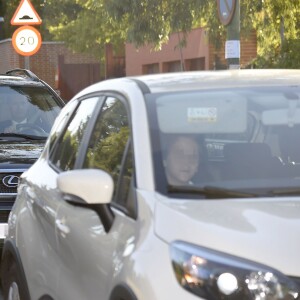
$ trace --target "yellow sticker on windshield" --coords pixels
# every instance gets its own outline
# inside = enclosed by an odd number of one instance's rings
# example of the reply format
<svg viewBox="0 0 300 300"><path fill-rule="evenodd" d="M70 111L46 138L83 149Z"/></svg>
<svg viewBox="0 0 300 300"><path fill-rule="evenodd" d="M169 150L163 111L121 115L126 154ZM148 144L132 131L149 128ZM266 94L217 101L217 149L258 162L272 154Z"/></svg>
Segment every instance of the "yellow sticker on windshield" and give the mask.
<svg viewBox="0 0 300 300"><path fill-rule="evenodd" d="M216 122L217 120L217 108L215 107L200 107L202 108L196 107L191 107L187 109L187 112L188 122Z"/></svg>

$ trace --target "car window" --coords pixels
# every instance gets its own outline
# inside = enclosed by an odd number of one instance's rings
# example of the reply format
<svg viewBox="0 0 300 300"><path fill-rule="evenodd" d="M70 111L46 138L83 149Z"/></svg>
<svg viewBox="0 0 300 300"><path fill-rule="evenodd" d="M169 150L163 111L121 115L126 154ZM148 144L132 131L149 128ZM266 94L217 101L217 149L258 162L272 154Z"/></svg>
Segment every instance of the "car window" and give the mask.
<svg viewBox="0 0 300 300"><path fill-rule="evenodd" d="M120 173L124 178L122 184L122 188L126 190L126 194L128 189L123 185L129 185L129 183L132 171L132 164L130 148L127 145L130 134L128 119L128 114L124 103L120 100L114 97L108 97L105 101L97 120L89 142L83 167L86 168L98 168L106 171L112 176L115 186L114 194L116 195L116 188L120 179ZM123 160L125 160L125 170L122 175L122 168Z"/></svg>
<svg viewBox="0 0 300 300"><path fill-rule="evenodd" d="M59 169L64 171L68 170L73 169L77 156L80 144L85 130L94 110L98 100L98 98L93 98L81 101L77 109L73 115L71 120L68 125L64 133L56 147L51 156L51 162Z"/></svg>
<svg viewBox="0 0 300 300"><path fill-rule="evenodd" d="M117 197L115 197L114 202L122 207L125 207L127 212L131 214L132 215L134 215L135 209L134 205L134 201L129 197L130 185L134 183L132 182L133 178L133 157L132 144L130 140L128 140L127 148L125 150L124 164L123 165L122 172L119 177L118 184L119 187L117 193Z"/></svg>
<svg viewBox="0 0 300 300"><path fill-rule="evenodd" d="M60 135L67 122L78 103L77 101L73 101L68 103L67 104L62 110L62 113L57 117L52 127L49 138L49 144L50 142L49 151L51 154L53 146L55 143L55 142Z"/></svg>
<svg viewBox="0 0 300 300"><path fill-rule="evenodd" d="M290 186L295 187L299 185L300 163L299 147L300 141L299 126L300 122L298 112L295 108L299 103L300 95L299 89L295 87L248 87L232 89L223 89L207 91L171 92L148 96L148 104L155 105L156 125L152 124L153 152L160 142L161 160L155 158L156 185L163 191L192 188L199 193L202 188L203 195L208 188L216 187L214 192L228 190L236 190L264 195L282 187ZM149 119L154 122L155 118L151 114Z"/></svg>
<svg viewBox="0 0 300 300"><path fill-rule="evenodd" d="M36 86L0 86L0 133L9 133L13 131L19 133L25 133L37 136L47 137L56 118L61 110L62 104L58 102L54 95L44 87ZM7 130L10 126L18 124L25 124L26 123L28 128L17 130L18 128L14 130Z"/></svg>
<svg viewBox="0 0 300 300"><path fill-rule="evenodd" d="M248 112L247 119L247 127L244 132L236 133L210 133L205 135L205 145L208 157L215 160L223 158L223 149L225 144L230 143L246 142L250 142L256 138L257 133L259 129L259 121L253 112Z"/></svg>

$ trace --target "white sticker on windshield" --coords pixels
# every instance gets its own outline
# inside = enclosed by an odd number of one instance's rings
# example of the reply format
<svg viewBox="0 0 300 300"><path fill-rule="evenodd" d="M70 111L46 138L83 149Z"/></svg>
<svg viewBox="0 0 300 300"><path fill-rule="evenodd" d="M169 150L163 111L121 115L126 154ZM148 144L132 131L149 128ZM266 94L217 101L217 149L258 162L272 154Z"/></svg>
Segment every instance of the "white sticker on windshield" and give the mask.
<svg viewBox="0 0 300 300"><path fill-rule="evenodd" d="M216 122L217 120L217 108L215 107L200 107L202 108L196 107L191 107L187 109L187 112L188 122Z"/></svg>

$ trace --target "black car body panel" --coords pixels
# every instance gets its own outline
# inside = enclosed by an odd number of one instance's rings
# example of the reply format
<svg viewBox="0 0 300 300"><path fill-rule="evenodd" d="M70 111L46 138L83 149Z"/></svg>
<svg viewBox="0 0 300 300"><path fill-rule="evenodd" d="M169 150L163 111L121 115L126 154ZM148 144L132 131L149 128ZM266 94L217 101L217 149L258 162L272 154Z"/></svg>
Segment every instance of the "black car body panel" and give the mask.
<svg viewBox="0 0 300 300"><path fill-rule="evenodd" d="M16 167L14 166L18 165L26 167L24 166L30 165L38 158L42 151L44 146L45 141L41 140L33 141L0 141L0 169Z"/></svg>
<svg viewBox="0 0 300 300"><path fill-rule="evenodd" d="M17 69L6 72L6 74L0 75L0 125L0 158L0 252L2 247L6 232L8 217L15 200L20 176L25 171L35 162L42 152L45 142L56 116L65 103L59 96L47 83L40 79L31 71L22 69ZM10 109L12 104L11 95L19 99L23 98L27 104L28 108L26 122L34 129L26 128L21 131L17 124L23 124L23 122L14 123L11 118L11 113ZM3 125L10 122L20 132L8 132ZM36 132L34 128L40 128Z"/></svg>
<svg viewBox="0 0 300 300"><path fill-rule="evenodd" d="M24 142L16 141L6 141L4 142L0 140L0 223L6 223L11 209L13 205L16 196L19 179L22 173L28 169L36 160L42 152L44 145L44 141L22 141Z"/></svg>

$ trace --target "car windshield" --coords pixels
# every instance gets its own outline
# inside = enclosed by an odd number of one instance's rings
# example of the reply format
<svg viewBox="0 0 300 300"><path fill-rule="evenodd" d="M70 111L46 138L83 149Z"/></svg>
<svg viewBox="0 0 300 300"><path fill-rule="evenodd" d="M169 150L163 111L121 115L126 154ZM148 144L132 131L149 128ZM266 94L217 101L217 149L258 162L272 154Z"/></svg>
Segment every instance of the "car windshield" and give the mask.
<svg viewBox="0 0 300 300"><path fill-rule="evenodd" d="M60 110L60 106L51 93L45 87L29 86L30 87L24 86L0 86L0 136L19 136L40 137L44 138L48 136L54 121Z"/></svg>
<svg viewBox="0 0 300 300"><path fill-rule="evenodd" d="M231 89L163 93L149 96L147 102L153 113L148 117L151 121L153 149L153 153L158 153L155 157L155 165L156 183L159 190L165 193L200 195L217 198L233 197L277 196L292 194L300 194L299 186L300 182L300 87L250 87Z"/></svg>

